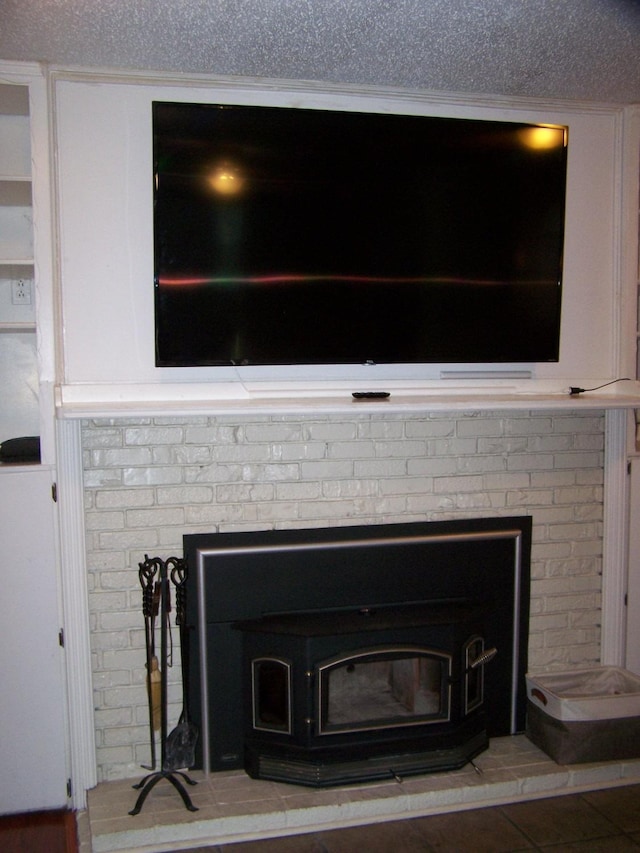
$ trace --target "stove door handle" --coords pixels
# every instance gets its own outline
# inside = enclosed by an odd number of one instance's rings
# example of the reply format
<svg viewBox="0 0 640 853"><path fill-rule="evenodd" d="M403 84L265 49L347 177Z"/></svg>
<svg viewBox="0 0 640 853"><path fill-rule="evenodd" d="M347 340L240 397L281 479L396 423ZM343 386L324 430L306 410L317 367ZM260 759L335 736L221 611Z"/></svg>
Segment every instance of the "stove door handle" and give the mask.
<svg viewBox="0 0 640 853"><path fill-rule="evenodd" d="M497 654L497 649L495 647L484 651L477 656L470 664L469 669L473 670L490 662Z"/></svg>

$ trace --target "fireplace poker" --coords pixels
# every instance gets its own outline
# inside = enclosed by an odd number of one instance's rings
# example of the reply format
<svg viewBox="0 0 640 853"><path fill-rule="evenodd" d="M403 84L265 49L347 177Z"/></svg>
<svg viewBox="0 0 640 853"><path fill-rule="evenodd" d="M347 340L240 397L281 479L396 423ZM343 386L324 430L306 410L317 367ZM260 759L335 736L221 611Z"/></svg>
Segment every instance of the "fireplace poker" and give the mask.
<svg viewBox="0 0 640 853"><path fill-rule="evenodd" d="M145 626L146 665L147 675L146 679L147 685L149 716L151 762L149 766L143 765L144 769L156 770L156 753L154 715L154 698L155 682L160 689L160 675L157 658L155 654L154 627L155 622L154 609L157 604L154 600L157 586L156 579L159 568L157 561L149 559L145 554L145 561L139 564L139 578L142 589L142 608Z"/></svg>

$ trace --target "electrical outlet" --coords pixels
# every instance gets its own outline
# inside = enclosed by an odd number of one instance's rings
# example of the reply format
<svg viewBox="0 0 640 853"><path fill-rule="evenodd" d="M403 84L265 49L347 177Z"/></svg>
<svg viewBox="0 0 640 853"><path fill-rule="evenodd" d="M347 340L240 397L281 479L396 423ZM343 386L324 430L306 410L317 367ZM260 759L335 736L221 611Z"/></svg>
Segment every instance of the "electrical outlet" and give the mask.
<svg viewBox="0 0 640 853"><path fill-rule="evenodd" d="M31 282L23 279L19 279L12 282L12 305L31 305Z"/></svg>

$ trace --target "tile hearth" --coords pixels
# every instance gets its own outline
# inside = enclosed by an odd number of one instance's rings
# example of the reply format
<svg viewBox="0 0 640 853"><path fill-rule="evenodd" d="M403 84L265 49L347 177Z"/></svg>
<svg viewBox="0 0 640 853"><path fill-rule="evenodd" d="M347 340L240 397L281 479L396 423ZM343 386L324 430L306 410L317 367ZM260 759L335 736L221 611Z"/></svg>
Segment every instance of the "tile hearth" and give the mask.
<svg viewBox="0 0 640 853"><path fill-rule="evenodd" d="M409 777L402 781L381 781L327 789L315 789L250 778L242 770L210 774L208 778L198 770L190 774L199 784L188 789L197 812L187 811L170 783L161 781L150 793L139 815L128 815L137 798L133 779L102 783L89 792L87 815L92 853L160 853L209 845L277 837L542 798L640 782L640 760L558 766L523 735L492 739L490 748L475 760L477 770L470 765L458 771Z"/></svg>

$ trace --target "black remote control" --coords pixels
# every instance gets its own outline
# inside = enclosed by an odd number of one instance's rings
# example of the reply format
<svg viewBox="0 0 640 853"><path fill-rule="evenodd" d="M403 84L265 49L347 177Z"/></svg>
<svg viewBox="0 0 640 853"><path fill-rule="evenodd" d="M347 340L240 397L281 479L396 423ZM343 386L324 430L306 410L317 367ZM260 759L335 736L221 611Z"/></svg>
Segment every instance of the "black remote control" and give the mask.
<svg viewBox="0 0 640 853"><path fill-rule="evenodd" d="M353 398L357 400L376 400L385 399L390 396L390 392L384 391L353 391L352 394Z"/></svg>

